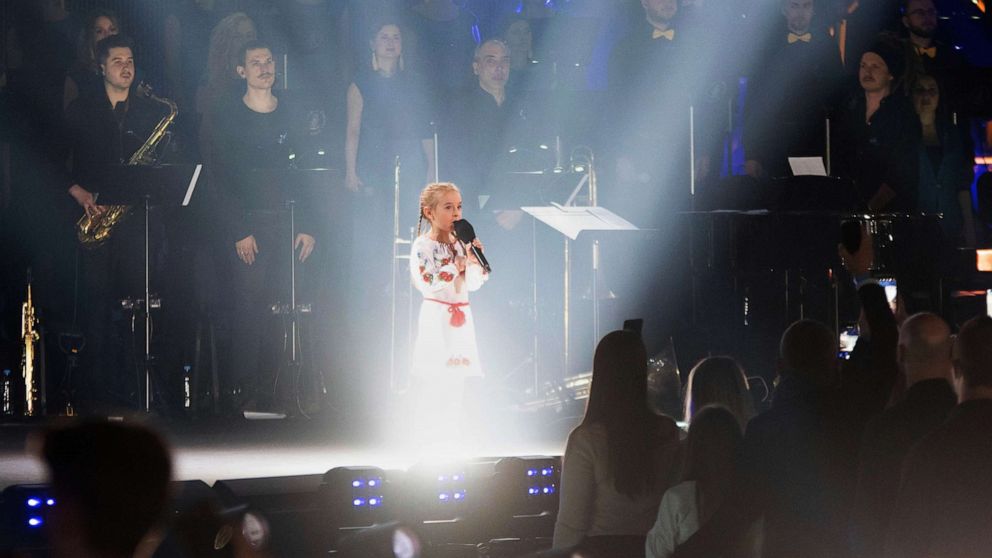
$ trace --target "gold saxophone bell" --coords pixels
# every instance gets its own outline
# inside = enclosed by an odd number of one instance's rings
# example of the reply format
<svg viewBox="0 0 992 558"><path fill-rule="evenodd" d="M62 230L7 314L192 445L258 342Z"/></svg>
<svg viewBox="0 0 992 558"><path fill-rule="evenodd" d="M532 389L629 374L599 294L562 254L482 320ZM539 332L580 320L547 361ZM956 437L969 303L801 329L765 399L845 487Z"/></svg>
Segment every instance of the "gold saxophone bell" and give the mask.
<svg viewBox="0 0 992 558"><path fill-rule="evenodd" d="M85 213L77 222L77 237L83 248L92 249L103 244L111 235L112 229L126 217L131 211L131 206L123 205L112 205L106 207L104 212L98 215L91 216ZM178 113L177 105L169 99L158 97L151 93L150 87L143 83L136 88L136 93L157 102L167 105L170 113L160 120L150 135L139 149L129 159L125 165L153 165L155 161L154 153L157 146L165 136L167 129L174 121Z"/></svg>

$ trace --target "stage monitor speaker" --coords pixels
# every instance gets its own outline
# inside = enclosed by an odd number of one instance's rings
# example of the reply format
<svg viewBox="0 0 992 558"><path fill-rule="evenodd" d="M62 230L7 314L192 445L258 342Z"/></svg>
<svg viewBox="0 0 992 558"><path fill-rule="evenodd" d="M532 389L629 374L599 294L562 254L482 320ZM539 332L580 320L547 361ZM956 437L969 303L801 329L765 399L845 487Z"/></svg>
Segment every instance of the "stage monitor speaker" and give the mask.
<svg viewBox="0 0 992 558"><path fill-rule="evenodd" d="M249 543L271 556L313 556L326 553L330 549L327 516L319 496L322 474L280 477L218 480L212 487L227 510L242 509L241 531Z"/></svg>
<svg viewBox="0 0 992 558"><path fill-rule="evenodd" d="M495 498L489 511L494 515L486 523L500 527L500 532L490 533L491 537L512 537L523 538L552 537L558 510L561 473L561 457L530 456L525 457L507 457L499 460L495 465L492 492Z"/></svg>
<svg viewBox="0 0 992 558"><path fill-rule="evenodd" d="M15 556L22 557L47 556L51 549L48 525L49 515L57 503L52 496L50 486L43 484L10 485L0 493L0 556Z"/></svg>

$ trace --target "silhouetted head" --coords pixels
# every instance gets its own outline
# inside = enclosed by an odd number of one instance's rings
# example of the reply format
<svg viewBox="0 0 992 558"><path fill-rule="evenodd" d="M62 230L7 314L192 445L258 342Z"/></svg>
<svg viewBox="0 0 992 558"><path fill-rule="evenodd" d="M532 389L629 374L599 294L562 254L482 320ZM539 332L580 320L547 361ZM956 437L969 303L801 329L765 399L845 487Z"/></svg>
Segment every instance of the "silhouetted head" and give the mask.
<svg viewBox="0 0 992 558"><path fill-rule="evenodd" d="M782 336L780 343L779 375L784 378L791 377L809 382L818 387L826 387L833 386L837 380L838 358L838 343L831 330L821 323L813 320L800 320L789 326Z"/></svg>
<svg viewBox="0 0 992 558"><path fill-rule="evenodd" d="M747 423L754 414L753 405L746 376L739 363L731 357L718 356L703 359L691 370L687 386L685 404L685 420L691 423L702 408L712 404L722 405L732 412L737 419L741 429L745 428Z"/></svg>
<svg viewBox="0 0 992 558"><path fill-rule="evenodd" d="M56 512L52 519L53 528L86 546L91 555L114 557L132 556L140 541L163 517L168 497L168 487L171 475L171 460L166 446L156 434L142 427L110 422L86 422L47 432L43 440L42 457L48 469L53 494L57 502Z"/></svg>

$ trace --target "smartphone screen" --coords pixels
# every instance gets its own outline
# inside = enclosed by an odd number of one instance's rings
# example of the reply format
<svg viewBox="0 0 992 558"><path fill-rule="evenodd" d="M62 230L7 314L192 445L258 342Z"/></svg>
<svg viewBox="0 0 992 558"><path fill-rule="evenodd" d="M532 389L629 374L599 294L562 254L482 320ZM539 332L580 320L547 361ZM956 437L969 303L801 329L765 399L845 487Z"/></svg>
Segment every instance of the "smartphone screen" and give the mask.
<svg viewBox="0 0 992 558"><path fill-rule="evenodd" d="M859 330L857 324L851 324L842 329L839 335L839 358L846 360L850 359L850 356L853 351L859 336Z"/></svg>
<svg viewBox="0 0 992 558"><path fill-rule="evenodd" d="M898 291L896 279L892 277L881 277L877 279L880 286L884 288L887 300L893 313L897 312L897 299Z"/></svg>

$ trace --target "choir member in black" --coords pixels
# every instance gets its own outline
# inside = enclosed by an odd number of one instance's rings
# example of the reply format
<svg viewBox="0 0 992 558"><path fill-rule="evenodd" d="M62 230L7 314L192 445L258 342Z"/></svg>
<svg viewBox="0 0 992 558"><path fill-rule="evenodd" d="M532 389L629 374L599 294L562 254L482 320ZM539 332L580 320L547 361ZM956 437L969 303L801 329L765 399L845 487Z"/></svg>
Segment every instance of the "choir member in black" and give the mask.
<svg viewBox="0 0 992 558"><path fill-rule="evenodd" d="M66 107L79 96L81 90L90 89L98 93L103 91L103 80L98 63L96 59L95 46L101 40L111 35L115 35L120 32L118 18L112 11L103 9L92 12L88 17L80 34L79 44L77 48L77 58L74 64L70 67L65 79L64 106Z"/></svg>
<svg viewBox="0 0 992 558"><path fill-rule="evenodd" d="M472 67L478 83L456 97L444 119L439 140L441 150L440 167L443 177L457 183L462 191L462 201L480 237L493 238L489 251L500 254L500 273L493 275L489 285L499 293L477 303L484 306L499 300L490 311L511 316L506 302L521 296L519 281L531 275L531 227L517 227L525 215L518 208L523 202L514 197L515 187L521 188L520 175L510 175L509 171L532 170L519 167L528 164L535 153L547 154L538 148L537 125L521 99L506 88L510 74L510 53L505 43L497 39L489 39L476 48ZM509 369L518 364L521 356L513 350L527 345L519 335L502 331L491 331L489 337L501 340L499 349L483 359L496 368ZM487 324L479 323L479 331L486 335ZM526 322L527 316L519 316L521 323ZM547 163L547 157L540 157L541 163ZM521 341L516 346L510 341Z"/></svg>
<svg viewBox="0 0 992 558"><path fill-rule="evenodd" d="M88 216L103 214L106 208L98 203L97 193L105 167L125 163L150 136L157 124L169 112L166 106L146 98L131 89L136 71L131 40L119 35L113 35L97 43L96 54L103 80L103 90L94 95L83 90L80 97L70 104L65 113L71 151L71 172L66 184L69 194ZM94 249L79 251L81 283L77 298L86 337L84 372L90 374L79 380L82 388L94 390L82 396L120 404L120 396L139 387L120 365L123 354L122 341L112 335L112 309L120 307L119 299L130 298L135 301L144 298L143 264L144 212L134 211L112 231L108 242Z"/></svg>
<svg viewBox="0 0 992 558"><path fill-rule="evenodd" d="M347 92L347 129L345 151L346 176L345 181L347 188L373 199L373 203L378 205L376 213L382 216L391 215L395 160L398 156L402 167L401 178L417 185L430 181L434 173L434 148L430 114L427 107L427 90L421 78L403 67L403 36L399 26L393 22L375 23L369 45L371 52L371 63L359 69ZM417 186L407 195L409 212L403 213L403 217L416 215L417 195L421 187Z"/></svg>
<svg viewBox="0 0 992 558"><path fill-rule="evenodd" d="M832 136L837 164L834 174L853 178L859 194L867 209L872 212L913 211L917 206L919 171L920 122L903 90L905 62L905 50L899 42L887 37L881 37L860 57L859 78L860 86L844 103L840 110L838 134Z"/></svg>
<svg viewBox="0 0 992 558"><path fill-rule="evenodd" d="M217 211L224 233L224 257L233 259L233 337L231 365L232 383L227 390L241 406L264 405L271 384L266 385L269 376L263 372L263 365L270 362L262 348L272 346L263 335L272 303L288 304L290 291L288 267L292 258L297 258L300 264L307 262L315 246L312 221L307 202L295 204L296 230L292 255L286 251L290 233L289 213L285 208L285 201L275 183L263 190L250 189L252 172L256 169L285 169L290 168L299 121L293 104L284 92L274 93L275 67L270 47L254 40L244 47L242 60L236 71L245 81L244 95L222 99L215 111L209 148L216 165L219 197ZM306 269L298 264L297 275Z"/></svg>
<svg viewBox="0 0 992 558"><path fill-rule="evenodd" d="M953 112L961 112L962 107L967 65L964 59L953 47L937 39L938 29L938 13L933 0L906 0L903 9L902 24L905 28L914 54L912 72L925 74L936 79L941 90L942 103Z"/></svg>
<svg viewBox="0 0 992 558"><path fill-rule="evenodd" d="M609 60L609 108L603 111L603 142L596 154L599 182L598 203L641 228L658 230L641 236L616 237L602 246L600 267L611 290L619 294L614 307L618 315L634 315L648 308L661 320L657 327L646 330L646 344L659 347L675 324L674 316L683 315L677 286L684 283L683 266L673 264L671 273L657 274L657 261L675 262L680 258L677 226L681 221L676 213L690 208L690 177L689 108L702 76L709 75L709 61L702 60L693 49L694 43L679 22L679 6L676 0L641 0L642 15L628 34L614 49ZM632 268L629 254L649 250L652 258L636 258ZM658 280L649 285L640 279L646 276L656 276Z"/></svg>
<svg viewBox="0 0 992 558"><path fill-rule="evenodd" d="M476 48L472 68L478 80L476 85L464 91L454 99L444 118L442 133L439 140L443 154L442 161L446 176L449 172L461 190L465 207L476 213L480 208L478 195L492 194L495 167L513 146L522 147L517 141L527 141L529 123L521 101L506 89L510 73L510 53L505 43L497 39L489 39Z"/></svg>
<svg viewBox="0 0 992 558"><path fill-rule="evenodd" d="M615 178L612 189L601 191L603 203L639 226L654 226L662 213L687 207L688 191L688 146L689 113L692 85L688 85L697 62L691 58L690 45L677 22L678 4L676 0L642 0L643 17L611 53L608 70L610 106L604 125L610 139L600 160L615 161Z"/></svg>
<svg viewBox="0 0 992 558"><path fill-rule="evenodd" d="M976 238L970 187L974 178L973 161L973 148L967 121L957 121L943 101L941 88L934 77L922 75L916 78L911 88L914 109L919 117L922 129L922 139L920 153L919 210L929 213L942 213L944 218L940 220L946 239L958 246L975 246Z"/></svg>
<svg viewBox="0 0 992 558"><path fill-rule="evenodd" d="M839 90L843 72L837 46L824 30L813 26L815 8L813 0L781 0L781 11L785 26L771 37L760 56L758 66L748 82L744 144L746 157L745 173L755 177L766 175L773 177L790 176L787 157L826 156L825 120Z"/></svg>

